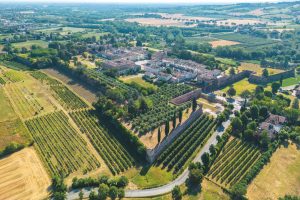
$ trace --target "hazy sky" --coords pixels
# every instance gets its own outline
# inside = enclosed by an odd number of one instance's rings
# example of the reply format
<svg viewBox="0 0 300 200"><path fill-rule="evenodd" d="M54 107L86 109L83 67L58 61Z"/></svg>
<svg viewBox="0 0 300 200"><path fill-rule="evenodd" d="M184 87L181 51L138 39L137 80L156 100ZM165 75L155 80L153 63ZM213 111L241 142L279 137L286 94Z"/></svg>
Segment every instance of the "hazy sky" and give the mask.
<svg viewBox="0 0 300 200"><path fill-rule="evenodd" d="M231 3L250 2L278 2L281 0L9 0L0 0L0 2L11 2L9 3L16 2L48 2L61 2L59 3L66 2L70 2L83 3L87 2L100 3L201 3L209 4L212 3Z"/></svg>

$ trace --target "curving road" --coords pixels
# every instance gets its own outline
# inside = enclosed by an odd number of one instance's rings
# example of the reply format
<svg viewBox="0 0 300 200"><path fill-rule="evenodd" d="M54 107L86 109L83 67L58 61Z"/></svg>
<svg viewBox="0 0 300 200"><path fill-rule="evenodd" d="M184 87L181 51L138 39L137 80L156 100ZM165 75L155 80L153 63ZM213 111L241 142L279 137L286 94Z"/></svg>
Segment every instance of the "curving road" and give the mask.
<svg viewBox="0 0 300 200"><path fill-rule="evenodd" d="M177 185L179 185L184 184L188 177L188 169L185 169L183 173L180 175L173 181L165 185L158 187L149 189L133 190L129 190L125 191L125 197L148 197L157 196L168 193ZM195 158L192 162L199 162L201 161L201 157L205 152L209 152L209 148L213 143L213 145L217 143L217 139L216 139L218 135L221 136L223 134L230 124L230 120L227 121L223 123L223 127L215 131ZM67 199L70 200L78 199L80 190L73 190L67 193ZM94 190L96 191L97 188L93 189L94 188L86 188L82 190L84 195L84 197L88 197L91 191Z"/></svg>

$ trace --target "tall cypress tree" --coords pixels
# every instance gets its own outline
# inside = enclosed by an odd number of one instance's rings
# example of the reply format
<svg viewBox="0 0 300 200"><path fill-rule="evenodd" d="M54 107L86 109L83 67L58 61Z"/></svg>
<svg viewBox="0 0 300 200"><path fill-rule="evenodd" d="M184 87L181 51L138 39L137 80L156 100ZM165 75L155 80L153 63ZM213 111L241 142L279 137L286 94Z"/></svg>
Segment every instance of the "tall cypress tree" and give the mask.
<svg viewBox="0 0 300 200"><path fill-rule="evenodd" d="M167 136L169 133L169 127L170 129L169 125L169 121L166 121L165 128L165 135Z"/></svg>
<svg viewBox="0 0 300 200"><path fill-rule="evenodd" d="M193 112L196 111L197 106L197 102L196 98L193 98L192 104L192 108Z"/></svg>
<svg viewBox="0 0 300 200"><path fill-rule="evenodd" d="M161 130L159 126L158 131L158 143L160 143L161 139Z"/></svg>
<svg viewBox="0 0 300 200"><path fill-rule="evenodd" d="M173 129L176 128L176 113L174 113L173 120Z"/></svg>
<svg viewBox="0 0 300 200"><path fill-rule="evenodd" d="M180 110L179 113L179 121L180 125L182 121L182 117L183 115L182 110Z"/></svg>

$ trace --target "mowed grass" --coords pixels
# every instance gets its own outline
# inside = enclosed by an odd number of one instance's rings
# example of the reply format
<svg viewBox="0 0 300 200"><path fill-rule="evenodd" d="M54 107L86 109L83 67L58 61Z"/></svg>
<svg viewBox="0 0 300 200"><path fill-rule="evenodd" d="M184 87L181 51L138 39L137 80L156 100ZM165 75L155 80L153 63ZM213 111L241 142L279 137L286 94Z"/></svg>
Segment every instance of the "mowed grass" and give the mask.
<svg viewBox="0 0 300 200"><path fill-rule="evenodd" d="M16 43L11 44L13 45L13 47L21 49L23 47L27 49L30 49L32 45L34 45L44 48L48 47L48 42L47 42L40 40L33 40L29 41Z"/></svg>
<svg viewBox="0 0 300 200"><path fill-rule="evenodd" d="M243 62L237 69L238 73L239 72L243 71L248 70L252 71L256 73L256 75L262 75L262 73L264 69L265 68L262 68L259 64L247 63ZM267 68L268 71L270 75L277 74L285 71L279 69Z"/></svg>
<svg viewBox="0 0 300 200"><path fill-rule="evenodd" d="M242 92L246 90L249 90L250 92L254 91L257 86L257 85L250 83L247 78L246 78L242 80L233 84L233 86L236 91L236 95L241 95ZM221 91L226 93L227 91L230 87L231 86L227 86L227 87L221 90Z"/></svg>
<svg viewBox="0 0 300 200"><path fill-rule="evenodd" d="M269 199L277 199L284 196L285 194L289 194L299 196L300 194L300 149L294 144L289 144L288 147L281 146L273 155L269 164L266 165L253 181L248 188L247 193L247 197L251 200L262 199L260 200Z"/></svg>
<svg viewBox="0 0 300 200"><path fill-rule="evenodd" d="M152 188L167 184L167 183L171 182L175 178L172 172L168 172L165 170L160 169L162 168L152 166L147 168L147 166L143 168L132 168L127 171L126 171L124 175L129 178L130 184L134 186L133 188Z"/></svg>
<svg viewBox="0 0 300 200"><path fill-rule="evenodd" d="M133 83L133 82L138 84L139 85L144 88L152 88L156 90L157 88L158 87L154 85L150 83L149 83L142 79L143 78L139 75L133 75L129 76L125 76L118 78L125 83Z"/></svg>
<svg viewBox="0 0 300 200"><path fill-rule="evenodd" d="M295 77L288 78L283 80L283 82L282 86L285 87L293 85L298 84L300 83L300 75L296 75Z"/></svg>

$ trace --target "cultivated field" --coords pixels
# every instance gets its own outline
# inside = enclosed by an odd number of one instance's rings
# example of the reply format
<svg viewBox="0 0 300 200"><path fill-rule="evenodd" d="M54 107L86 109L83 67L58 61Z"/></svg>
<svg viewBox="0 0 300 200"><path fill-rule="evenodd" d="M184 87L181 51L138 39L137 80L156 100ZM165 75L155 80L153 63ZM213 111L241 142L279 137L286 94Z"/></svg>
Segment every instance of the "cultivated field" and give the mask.
<svg viewBox="0 0 300 200"><path fill-rule="evenodd" d="M236 138L234 138L226 144L221 153L216 160L210 169L209 173L207 175L208 178L218 184L226 188L228 188L237 182L245 175L247 171L260 156L261 155L259 149L251 144L243 142Z"/></svg>
<svg viewBox="0 0 300 200"><path fill-rule="evenodd" d="M174 174L178 172L185 167L186 164L194 153L201 147L206 140L207 136L211 133L215 125L215 122L213 118L204 114L196 120L182 133L176 139L158 158L156 161L156 166L162 165L162 168L167 168L169 172L170 170L174 170Z"/></svg>
<svg viewBox="0 0 300 200"><path fill-rule="evenodd" d="M81 84L79 84L74 80L72 78L68 77L61 73L56 70L52 69L44 69L42 71L49 75L54 77L66 84L68 86L87 101L91 103L96 102L97 98L95 94L95 90L94 92L89 88Z"/></svg>
<svg viewBox="0 0 300 200"><path fill-rule="evenodd" d="M35 146L47 167L49 171L52 175L57 175L62 171L66 176L73 172L80 170L85 173L99 167L100 163L88 149L87 144L83 138L79 134L70 123L66 115L61 111L38 117L33 119L25 122L35 142Z"/></svg>
<svg viewBox="0 0 300 200"><path fill-rule="evenodd" d="M70 114L73 119L82 132L86 134L97 151L101 156L104 161L113 174L117 174L124 171L128 169L134 165L134 160L129 154L122 146L113 135L109 134L100 124L96 116L90 110L85 111L71 112Z"/></svg>
<svg viewBox="0 0 300 200"><path fill-rule="evenodd" d="M247 197L251 200L261 199L262 200L274 200L284 196L285 194L289 194L299 196L300 194L300 152L299 148L294 144L289 144L288 148L282 146L272 155L270 163L266 165L253 181L248 188L247 193Z"/></svg>
<svg viewBox="0 0 300 200"><path fill-rule="evenodd" d="M19 200L19 199L28 200L37 200L46 198L49 194L49 191L51 183L50 179L36 153L33 148L26 148L20 151L0 160L0 199Z"/></svg>
<svg viewBox="0 0 300 200"><path fill-rule="evenodd" d="M241 43L233 41L225 40L218 40L209 42L212 46L214 48L218 47L219 46L230 46L239 44Z"/></svg>
<svg viewBox="0 0 300 200"><path fill-rule="evenodd" d="M151 18L128 18L130 19L126 19L126 21L131 22L136 22L142 25L149 26L164 26L168 27L172 26L181 27L187 27L196 26L194 25L186 25L184 21L175 20L171 19L167 19Z"/></svg>
<svg viewBox="0 0 300 200"><path fill-rule="evenodd" d="M48 43L44 41L40 40L33 40L29 41L16 43L13 43L13 46L20 49L20 48L25 47L23 48L29 49L33 46L31 45L34 45L44 48L48 47Z"/></svg>

